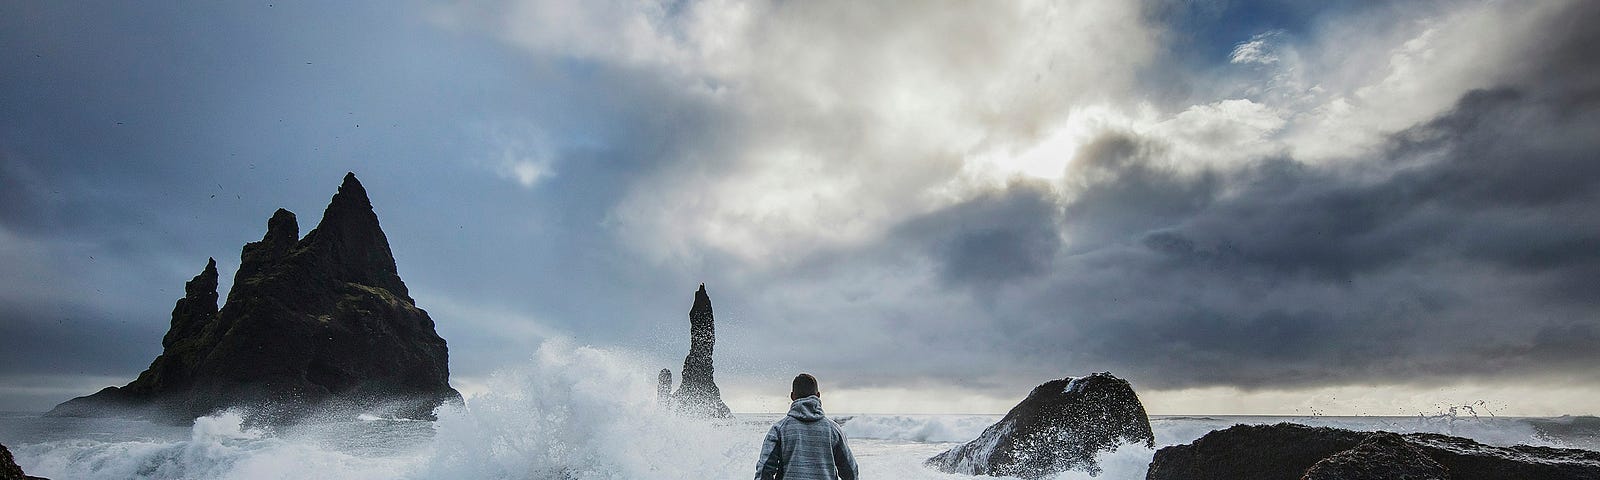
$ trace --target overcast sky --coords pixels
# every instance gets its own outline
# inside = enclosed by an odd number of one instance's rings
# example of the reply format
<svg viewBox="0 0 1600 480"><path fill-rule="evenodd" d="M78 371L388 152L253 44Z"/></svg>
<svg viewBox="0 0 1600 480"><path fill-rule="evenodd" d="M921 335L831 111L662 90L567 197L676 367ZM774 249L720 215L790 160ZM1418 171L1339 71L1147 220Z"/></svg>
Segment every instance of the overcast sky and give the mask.
<svg viewBox="0 0 1600 480"><path fill-rule="evenodd" d="M551 337L636 352L650 368L682 366L693 289L706 282L717 312L717 378L735 411L781 410L794 371L817 373L835 412L1000 412L1048 379L1108 370L1131 381L1154 413L1418 414L1481 401L1499 414L1600 414L1600 74L1600 5L1587 1L1209 2L500 1L496 2L0 2L0 410L35 410L133 378L155 357L183 283L216 256L227 288L243 244L260 238L270 213L282 206L312 225L347 170L365 183L412 294L449 343L453 381L470 396L494 370L515 366Z"/></svg>

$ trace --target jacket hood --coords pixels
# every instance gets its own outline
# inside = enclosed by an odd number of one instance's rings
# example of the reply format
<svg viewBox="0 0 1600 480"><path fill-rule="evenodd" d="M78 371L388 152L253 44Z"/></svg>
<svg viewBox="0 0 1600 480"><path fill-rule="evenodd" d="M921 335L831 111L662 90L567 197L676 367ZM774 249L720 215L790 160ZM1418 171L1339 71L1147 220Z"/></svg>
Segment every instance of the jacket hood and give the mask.
<svg viewBox="0 0 1600 480"><path fill-rule="evenodd" d="M787 415L803 422L814 422L825 418L820 399L816 396L810 396L794 400Z"/></svg>

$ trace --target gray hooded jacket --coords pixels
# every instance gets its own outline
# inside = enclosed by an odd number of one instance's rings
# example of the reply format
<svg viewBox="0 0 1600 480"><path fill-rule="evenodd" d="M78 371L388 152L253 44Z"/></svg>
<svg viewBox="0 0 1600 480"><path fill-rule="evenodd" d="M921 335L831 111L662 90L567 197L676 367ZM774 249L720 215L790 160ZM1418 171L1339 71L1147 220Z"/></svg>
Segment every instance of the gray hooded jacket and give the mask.
<svg viewBox="0 0 1600 480"><path fill-rule="evenodd" d="M819 397L809 396L794 401L786 417L775 424L767 433L757 466L756 480L782 479L787 480L857 480L859 472L856 462L847 444L847 439L838 425L824 415Z"/></svg>

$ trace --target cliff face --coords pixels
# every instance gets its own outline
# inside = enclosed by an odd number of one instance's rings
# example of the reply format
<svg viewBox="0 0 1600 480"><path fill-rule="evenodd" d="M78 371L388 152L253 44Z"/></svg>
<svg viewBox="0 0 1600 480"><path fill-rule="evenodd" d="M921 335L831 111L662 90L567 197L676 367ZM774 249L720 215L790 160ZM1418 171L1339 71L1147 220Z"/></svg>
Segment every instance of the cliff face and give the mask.
<svg viewBox="0 0 1600 480"><path fill-rule="evenodd" d="M56 416L132 415L181 422L233 406L249 407L259 420L290 421L315 409L333 408L380 412L423 419L441 402L460 400L459 394L448 385L448 351L426 312L416 307L397 271L391 250L362 185L352 174L347 175L316 228L300 239L295 215L282 208L272 215L263 240L244 245L239 269L224 307L217 309L217 274L214 261L186 285L186 294L174 309L171 329L163 340L163 352L133 383L64 402L49 413Z"/></svg>
<svg viewBox="0 0 1600 480"><path fill-rule="evenodd" d="M720 392L713 378L714 370L712 358L715 340L713 311L705 286L701 284L695 295L695 301L689 313L691 339L690 350L685 360L679 388L672 397L677 412L688 415L723 418L730 416L730 411L720 397Z"/></svg>
<svg viewBox="0 0 1600 480"><path fill-rule="evenodd" d="M1097 460L1098 453L1112 451L1125 444L1135 444L1150 448L1154 446L1153 434L1145 411L1129 383L1106 372L1080 377L1071 377L1047 382L1033 389L1028 396L997 423L987 428L978 438L929 459L927 465L948 473L1037 478L1068 470L1081 470L1097 475L1100 470Z"/></svg>

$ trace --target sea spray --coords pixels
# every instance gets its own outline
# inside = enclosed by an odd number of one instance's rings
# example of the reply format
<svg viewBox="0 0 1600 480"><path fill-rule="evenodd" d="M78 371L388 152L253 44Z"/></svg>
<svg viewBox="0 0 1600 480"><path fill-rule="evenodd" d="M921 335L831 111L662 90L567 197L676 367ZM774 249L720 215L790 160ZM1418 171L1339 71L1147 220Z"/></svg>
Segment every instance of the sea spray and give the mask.
<svg viewBox="0 0 1600 480"><path fill-rule="evenodd" d="M30 474L56 479L115 480L140 479L306 479L308 472L316 472L317 476L355 480L397 478L408 470L407 459L362 457L323 448L315 442L279 437L267 431L244 427L244 412L228 411L196 419L189 439L174 441L150 440L108 441L85 439L65 440L22 446L19 457L28 464Z"/></svg>
<svg viewBox="0 0 1600 480"><path fill-rule="evenodd" d="M565 341L545 343L527 360L493 375L485 392L468 399L465 407L440 410L438 422L412 421L371 413L361 416L310 416L318 421L263 430L247 427L244 412L235 411L199 418L189 429L119 419L82 419L0 415L0 437L28 473L58 479L202 479L243 480L325 478L354 479L661 479L750 478L764 431L780 414L745 414L717 421L676 417L656 409L656 367L623 350L575 346ZM1536 433L1530 419L1465 415L1456 417L1151 417L1158 446L1188 443L1210 431L1240 423L1268 424L1286 421L1359 430L1452 433L1496 445L1523 443L1594 448L1600 425L1593 417L1537 420L1549 434ZM995 415L856 415L844 424L865 478L973 480L970 476L939 473L921 465L925 459L971 439L995 419ZM1136 480L1144 478L1153 450L1132 446L1098 456L1103 471L1096 480ZM1092 478L1083 472L1063 472L1048 479L1077 480Z"/></svg>
<svg viewBox="0 0 1600 480"><path fill-rule="evenodd" d="M559 479L726 478L753 468L764 427L723 420L715 421L674 416L655 408L655 372L625 355L593 347L576 347L562 341L549 341L540 347L527 366L500 371L490 379L487 392L470 399L466 408L440 408L432 457L420 476L430 478L546 478Z"/></svg>
<svg viewBox="0 0 1600 480"><path fill-rule="evenodd" d="M895 440L924 443L929 442L960 443L971 440L979 436L983 430L1000 419L1001 415L856 415L843 425L844 432L852 439L872 439Z"/></svg>

